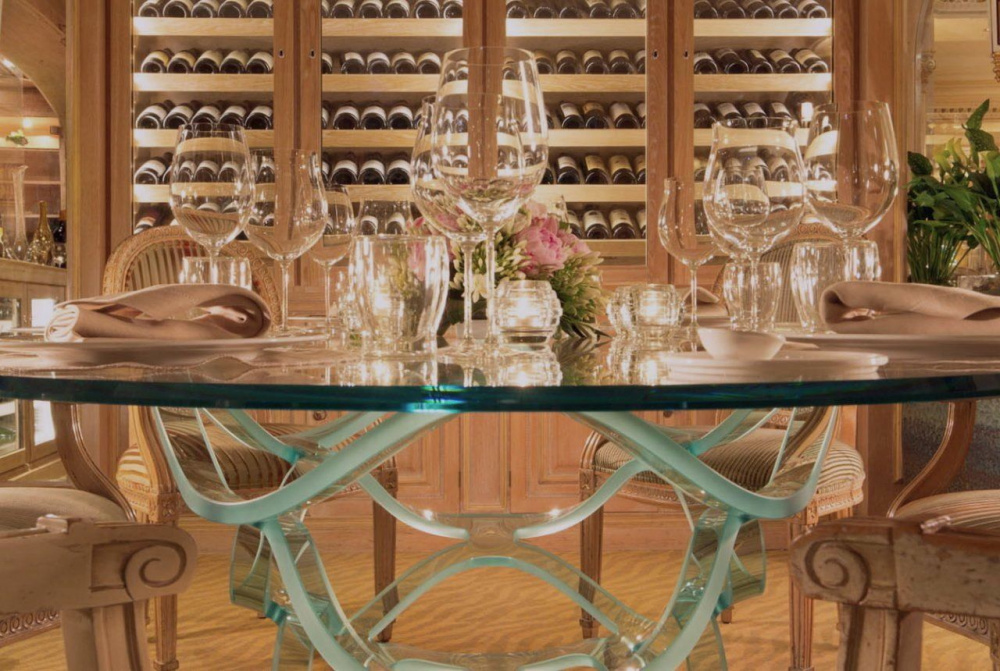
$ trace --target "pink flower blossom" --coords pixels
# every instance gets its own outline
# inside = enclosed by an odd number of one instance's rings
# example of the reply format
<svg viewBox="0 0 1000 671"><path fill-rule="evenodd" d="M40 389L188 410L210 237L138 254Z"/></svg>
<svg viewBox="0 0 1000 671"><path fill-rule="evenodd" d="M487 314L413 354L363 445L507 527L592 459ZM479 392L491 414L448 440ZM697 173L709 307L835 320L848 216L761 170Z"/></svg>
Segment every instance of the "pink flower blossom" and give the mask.
<svg viewBox="0 0 1000 671"><path fill-rule="evenodd" d="M537 220L533 220L532 225L518 233L516 237L518 241L525 243L525 252L528 257L528 262L523 269L526 274L533 275L543 270L551 272L563 269L566 258L566 252L559 234L558 221L553 217L544 217Z"/></svg>
<svg viewBox="0 0 1000 671"><path fill-rule="evenodd" d="M589 254L591 251L586 242L580 239L569 230L559 230L558 235L565 248L575 255L580 255Z"/></svg>

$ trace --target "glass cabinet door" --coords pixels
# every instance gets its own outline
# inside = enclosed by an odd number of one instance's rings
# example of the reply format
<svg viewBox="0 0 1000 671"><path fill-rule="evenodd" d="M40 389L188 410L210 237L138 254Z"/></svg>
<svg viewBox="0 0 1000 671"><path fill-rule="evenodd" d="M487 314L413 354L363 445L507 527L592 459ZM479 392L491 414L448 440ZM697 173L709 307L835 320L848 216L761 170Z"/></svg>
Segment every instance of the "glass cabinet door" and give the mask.
<svg viewBox="0 0 1000 671"><path fill-rule="evenodd" d="M0 398L0 474L10 471L25 464L27 460L27 452L20 436L21 411L20 404L14 400ZM5 287L0 282L0 289L5 295L0 295L0 334L9 333L14 329L21 327L22 302L19 289L13 286Z"/></svg>

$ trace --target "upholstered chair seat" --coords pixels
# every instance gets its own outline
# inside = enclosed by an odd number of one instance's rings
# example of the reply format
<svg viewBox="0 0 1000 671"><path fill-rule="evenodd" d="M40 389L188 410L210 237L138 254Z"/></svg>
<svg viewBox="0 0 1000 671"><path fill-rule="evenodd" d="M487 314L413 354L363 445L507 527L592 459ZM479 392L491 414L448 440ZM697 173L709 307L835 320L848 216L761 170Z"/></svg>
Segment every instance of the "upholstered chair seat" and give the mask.
<svg viewBox="0 0 1000 671"><path fill-rule="evenodd" d="M121 507L114 502L99 495L75 489L59 487L25 486L0 487L0 532L30 529L35 527L38 519L47 515L80 519L87 522L127 522L128 517Z"/></svg>
<svg viewBox="0 0 1000 671"><path fill-rule="evenodd" d="M899 508L895 515L896 519L922 522L946 516L950 519L949 526L976 532L1000 533L1000 490L984 490L941 494L920 499L907 504Z"/></svg>

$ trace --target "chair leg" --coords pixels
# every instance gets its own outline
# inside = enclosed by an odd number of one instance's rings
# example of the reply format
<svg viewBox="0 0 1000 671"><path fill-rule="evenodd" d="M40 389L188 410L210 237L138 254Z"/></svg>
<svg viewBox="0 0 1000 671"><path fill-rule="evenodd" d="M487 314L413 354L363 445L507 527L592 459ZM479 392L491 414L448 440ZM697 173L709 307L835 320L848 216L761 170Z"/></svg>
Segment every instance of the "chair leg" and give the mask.
<svg viewBox="0 0 1000 671"><path fill-rule="evenodd" d="M601 582L604 511L603 507L581 523L581 571L595 582ZM584 638L596 638L599 626L591 614L582 609L580 622ZM584 583L581 587L581 595L588 600L592 600L594 596L593 589Z"/></svg>
<svg viewBox="0 0 1000 671"><path fill-rule="evenodd" d="M60 613L68 671L148 671L150 666L143 612L145 607L144 601L105 607L76 610L65 610Z"/></svg>
<svg viewBox="0 0 1000 671"><path fill-rule="evenodd" d="M720 622L724 624L730 624L733 622L734 608L732 606L722 611L719 617Z"/></svg>
<svg viewBox="0 0 1000 671"><path fill-rule="evenodd" d="M993 671L1000 671L1000 620L989 620L988 625L989 641L991 662Z"/></svg>
<svg viewBox="0 0 1000 671"><path fill-rule="evenodd" d="M813 616L814 606L813 601L802 594L795 581L789 576L790 629L791 655L790 671L812 671ZM790 522L789 527L790 541L793 541L811 529L815 525L807 523L801 515Z"/></svg>
<svg viewBox="0 0 1000 671"><path fill-rule="evenodd" d="M156 671L173 671L179 668L179 662L177 658L178 602L177 594L156 598L153 604L153 620L155 635L155 646L156 652L153 667Z"/></svg>
<svg viewBox="0 0 1000 671"><path fill-rule="evenodd" d="M380 593L395 580L396 548L396 518L373 501L374 566L375 588L376 594ZM398 492L398 483L396 471L384 468L377 471L376 477L385 489L395 497ZM383 598L383 611L388 612L398 604L398 594L394 590ZM378 642L388 642L391 638L393 624L389 624L378 636Z"/></svg>

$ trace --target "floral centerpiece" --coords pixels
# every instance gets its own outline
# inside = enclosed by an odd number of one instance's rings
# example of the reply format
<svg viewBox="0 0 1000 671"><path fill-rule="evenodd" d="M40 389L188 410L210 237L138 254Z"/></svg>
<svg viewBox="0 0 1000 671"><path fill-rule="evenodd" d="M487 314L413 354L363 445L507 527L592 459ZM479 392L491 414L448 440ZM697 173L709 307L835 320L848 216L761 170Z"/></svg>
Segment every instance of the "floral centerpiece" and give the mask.
<svg viewBox="0 0 1000 671"><path fill-rule="evenodd" d="M570 224L541 204L533 201L520 210L519 215L501 229L496 236L497 284L510 280L541 280L549 282L561 302L563 312L559 331L568 337L595 338L603 334L598 329L598 315L603 314L605 303L598 266L602 263L601 257L571 231ZM451 300L441 329L462 321L461 299L464 291L462 256L454 246L452 254ZM473 297L478 315L485 315L486 273L486 248L483 242L473 256L475 279ZM415 228L422 229L424 221L419 219L413 223Z"/></svg>

